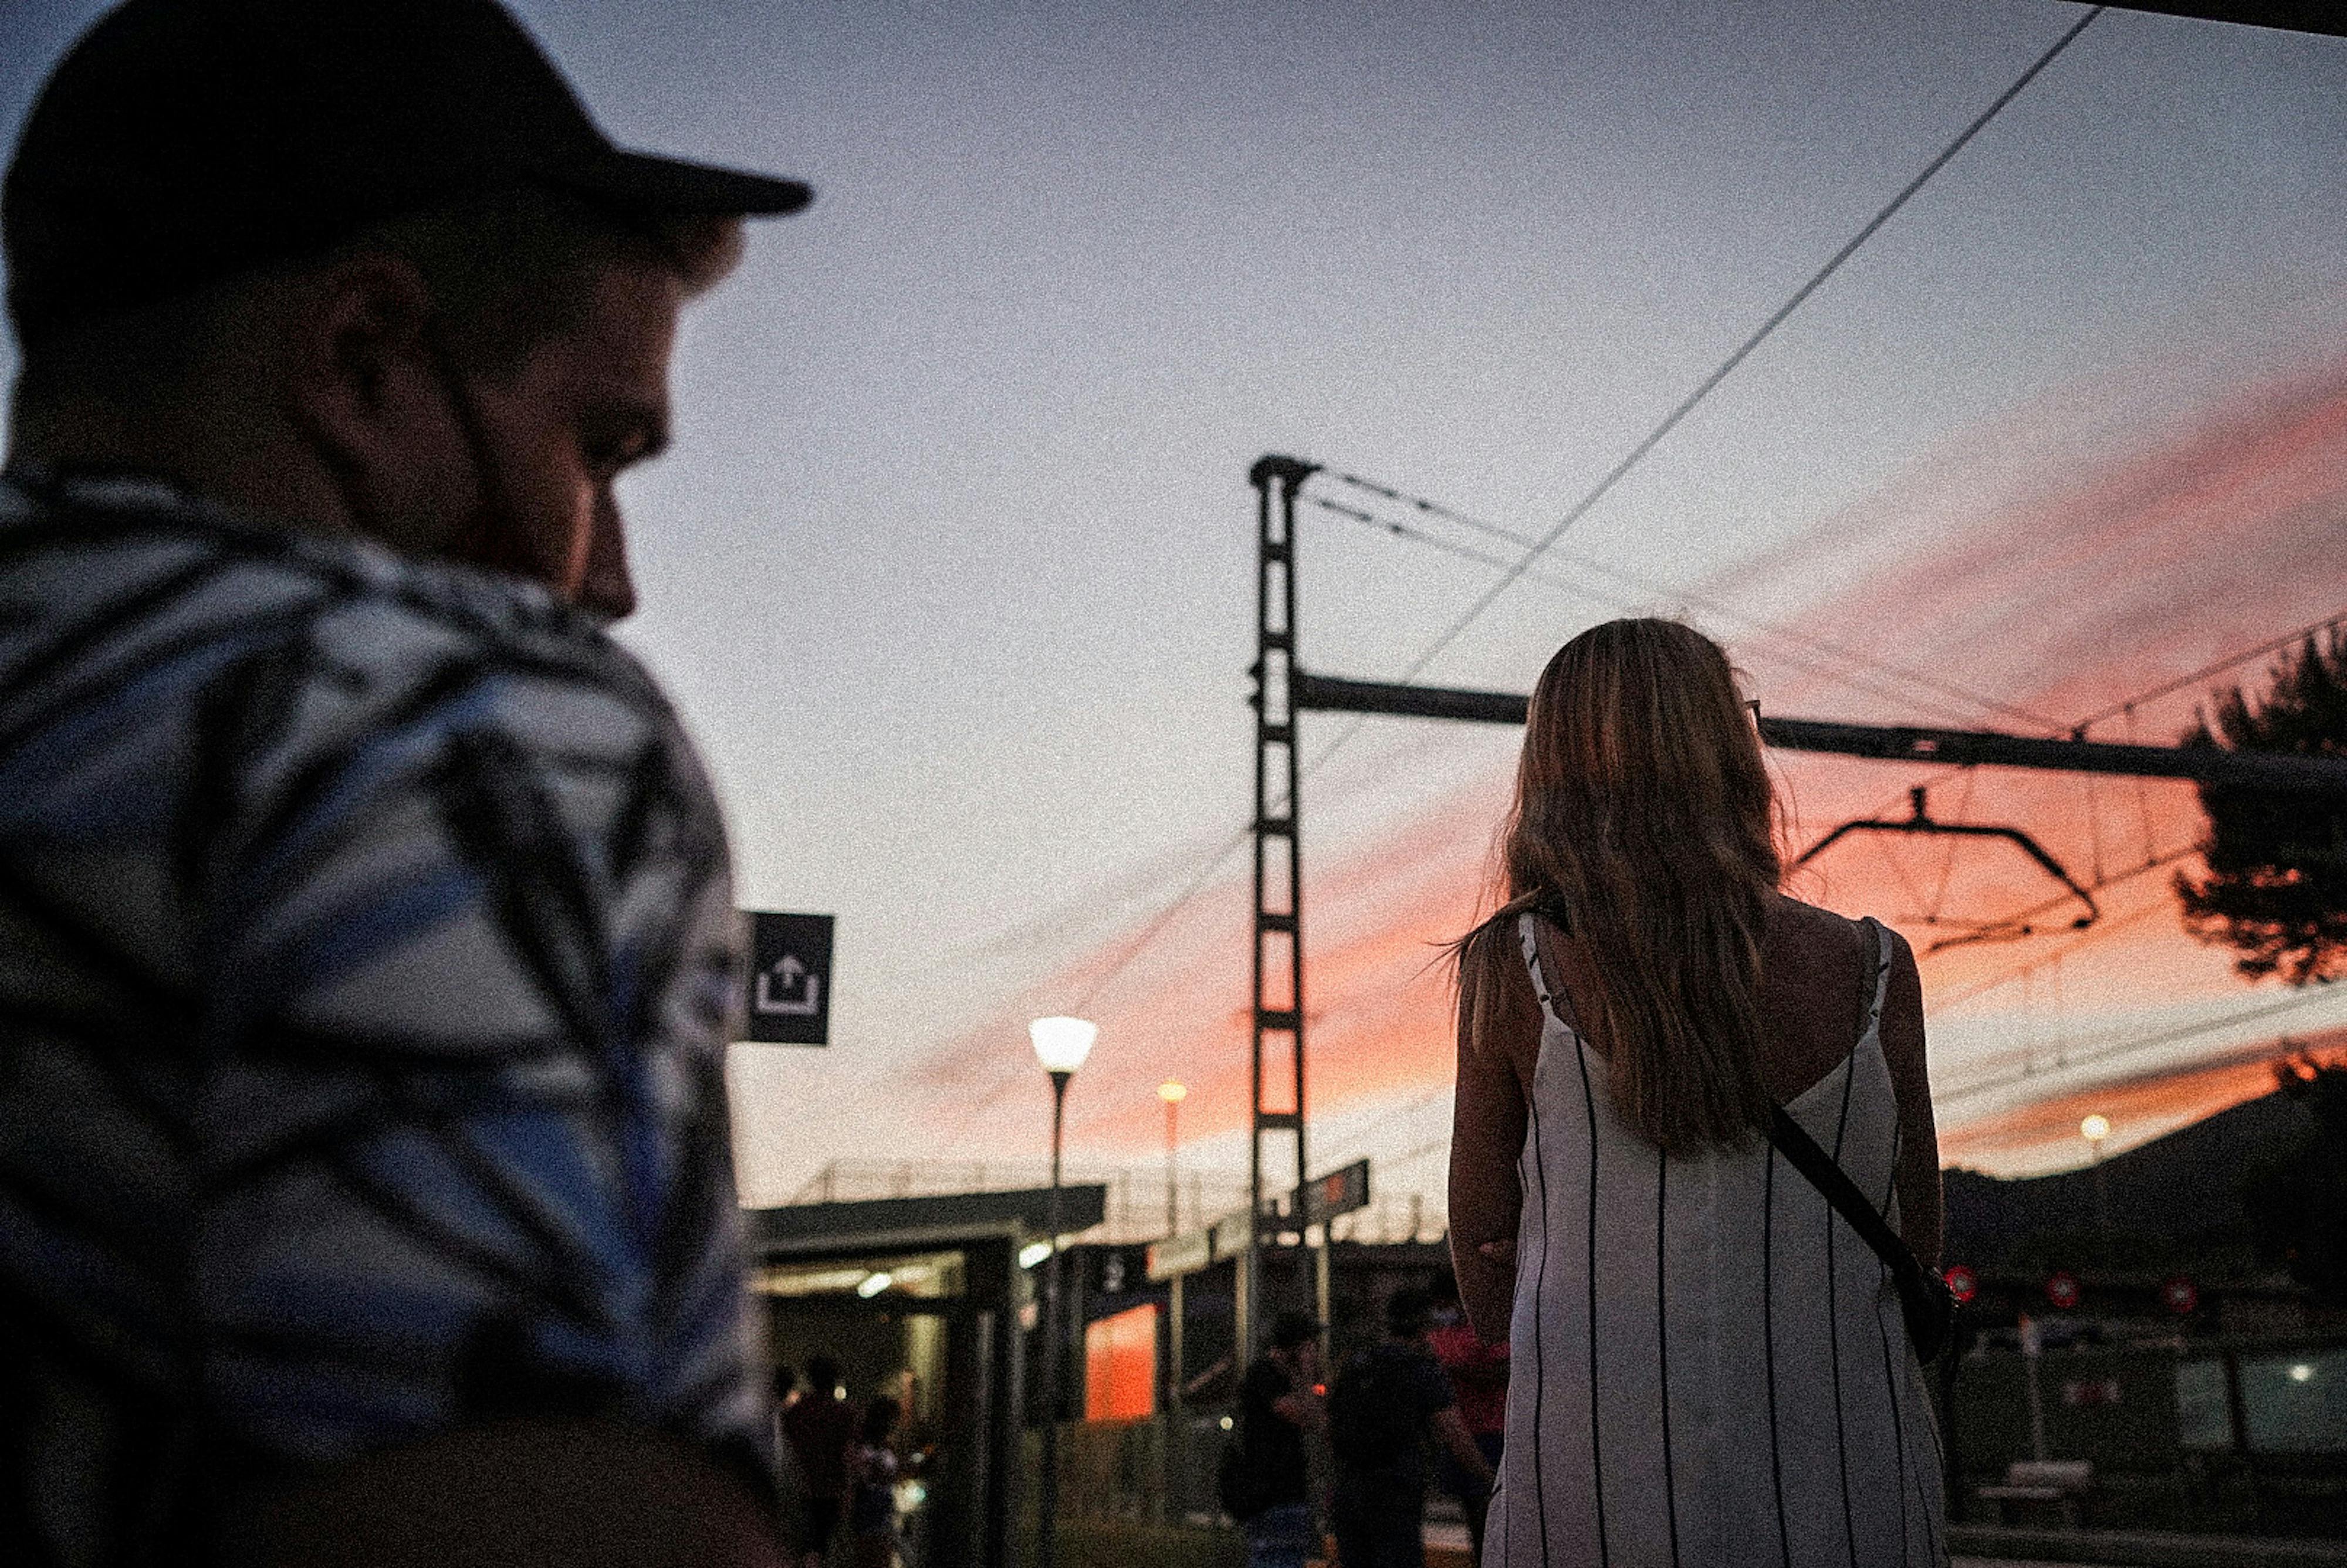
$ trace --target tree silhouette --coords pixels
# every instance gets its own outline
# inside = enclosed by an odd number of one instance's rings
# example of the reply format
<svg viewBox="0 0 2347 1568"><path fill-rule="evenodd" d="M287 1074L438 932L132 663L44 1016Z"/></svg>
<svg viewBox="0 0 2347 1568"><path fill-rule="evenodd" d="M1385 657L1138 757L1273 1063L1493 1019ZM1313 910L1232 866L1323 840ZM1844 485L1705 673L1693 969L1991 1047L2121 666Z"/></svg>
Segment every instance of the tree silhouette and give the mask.
<svg viewBox="0 0 2347 1568"><path fill-rule="evenodd" d="M2253 1163L2243 1175L2240 1191L2261 1260L2281 1267L2326 1306L2347 1306L2347 1067L2301 1053L2276 1065L2277 1085L2286 1096L2307 1103L2314 1122L2308 1132Z"/></svg>
<svg viewBox="0 0 2347 1568"><path fill-rule="evenodd" d="M2347 798L2332 794L2202 785L2198 793L2211 829L2200 845L2207 875L2179 874L2176 879L2187 929L2199 940L2238 948L2237 970L2253 979L2278 974L2295 986L2347 974ZM2203 713L2184 744L2347 758L2347 641L2335 624L2321 643L2313 636L2273 667L2265 695L2252 698L2238 687L2218 699L2213 713Z"/></svg>

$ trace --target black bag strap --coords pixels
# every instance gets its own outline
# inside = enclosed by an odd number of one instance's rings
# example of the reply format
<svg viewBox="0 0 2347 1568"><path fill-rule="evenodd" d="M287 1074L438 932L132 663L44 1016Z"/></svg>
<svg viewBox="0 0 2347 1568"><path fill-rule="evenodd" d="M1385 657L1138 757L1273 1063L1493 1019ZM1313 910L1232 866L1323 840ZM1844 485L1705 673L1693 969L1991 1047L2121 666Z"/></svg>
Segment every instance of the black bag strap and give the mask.
<svg viewBox="0 0 2347 1568"><path fill-rule="evenodd" d="M1860 1236L1889 1269L1903 1297L1915 1304L1929 1291L1928 1276L1912 1251L1838 1163L1782 1106L1772 1107L1768 1140ZM1869 950L1870 1003L1860 1032L1875 1028L1882 1005L1886 981L1882 927L1870 917L1864 921Z"/></svg>
<svg viewBox="0 0 2347 1568"><path fill-rule="evenodd" d="M1770 1143L1820 1194L1889 1267L1903 1296L1923 1285L1924 1271L1912 1251L1856 1185L1847 1173L1782 1107L1773 1107L1768 1134Z"/></svg>

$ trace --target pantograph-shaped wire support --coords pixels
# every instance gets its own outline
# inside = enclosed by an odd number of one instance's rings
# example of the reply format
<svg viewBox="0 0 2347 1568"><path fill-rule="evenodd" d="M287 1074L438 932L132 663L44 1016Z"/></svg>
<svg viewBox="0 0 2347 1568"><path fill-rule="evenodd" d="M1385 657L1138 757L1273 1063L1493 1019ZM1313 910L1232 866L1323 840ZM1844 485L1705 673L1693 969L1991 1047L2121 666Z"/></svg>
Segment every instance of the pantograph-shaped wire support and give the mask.
<svg viewBox="0 0 2347 1568"><path fill-rule="evenodd" d="M2094 924L2101 913L2090 891L2075 880L2055 858L2024 830L2012 825L1950 823L1933 819L1928 815L1926 787L1919 786L1910 789L1911 815L1905 819L1859 819L1842 824L1803 852L1794 864L1806 865L1848 835L1870 832L1907 835L1962 836L2003 839L2017 845L2083 905L2086 912L2068 922L2068 929L2083 929ZM1978 922L1949 921L1934 911L1923 916L1924 924L1959 927L1959 934L1935 940L1929 952L1971 942L2019 939L2035 934L2038 927L2025 921L2010 919Z"/></svg>

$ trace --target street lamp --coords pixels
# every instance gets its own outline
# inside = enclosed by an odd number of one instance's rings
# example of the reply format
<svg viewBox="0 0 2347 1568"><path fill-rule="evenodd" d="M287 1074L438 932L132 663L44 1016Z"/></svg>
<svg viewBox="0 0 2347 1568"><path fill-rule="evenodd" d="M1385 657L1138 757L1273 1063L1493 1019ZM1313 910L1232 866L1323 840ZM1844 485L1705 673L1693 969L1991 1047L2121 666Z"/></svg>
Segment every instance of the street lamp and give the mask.
<svg viewBox="0 0 2347 1568"><path fill-rule="evenodd" d="M2102 1144L2112 1130L2109 1119L2099 1113L2090 1113L2082 1120L2079 1130L2090 1147L2100 1229L2104 1250L2107 1253L2110 1246L2111 1218L2106 1180L2102 1162Z"/></svg>
<svg viewBox="0 0 2347 1568"><path fill-rule="evenodd" d="M1046 1262L1041 1399L1044 1419L1038 1515L1037 1568L1054 1568L1056 1554L1057 1456L1062 1328L1061 1322L1061 1288L1060 1247L1062 1143L1065 1094L1070 1079L1086 1059L1097 1037L1097 1026L1089 1020L1069 1017L1048 1017L1031 1020L1029 1030L1036 1056L1051 1081L1053 1094L1051 1174L1047 1214L1049 1254Z"/></svg>
<svg viewBox="0 0 2347 1568"><path fill-rule="evenodd" d="M1158 1091L1166 1110L1166 1232L1169 1238L1179 1234L1178 1207L1177 1125L1179 1105L1186 1097L1188 1091L1181 1081L1169 1080L1160 1085Z"/></svg>

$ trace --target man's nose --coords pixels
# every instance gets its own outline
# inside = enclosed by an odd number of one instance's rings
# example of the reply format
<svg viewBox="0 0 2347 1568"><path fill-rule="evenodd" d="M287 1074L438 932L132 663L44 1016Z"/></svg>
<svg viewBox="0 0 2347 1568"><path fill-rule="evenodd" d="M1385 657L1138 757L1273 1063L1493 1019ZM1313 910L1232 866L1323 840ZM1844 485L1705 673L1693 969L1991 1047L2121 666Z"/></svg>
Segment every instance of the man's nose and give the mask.
<svg viewBox="0 0 2347 1568"><path fill-rule="evenodd" d="M637 608L637 598L628 563L623 519L614 498L606 491L596 504L586 567L577 600L580 607L612 621L623 619Z"/></svg>

